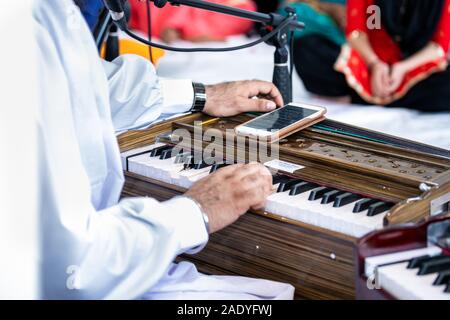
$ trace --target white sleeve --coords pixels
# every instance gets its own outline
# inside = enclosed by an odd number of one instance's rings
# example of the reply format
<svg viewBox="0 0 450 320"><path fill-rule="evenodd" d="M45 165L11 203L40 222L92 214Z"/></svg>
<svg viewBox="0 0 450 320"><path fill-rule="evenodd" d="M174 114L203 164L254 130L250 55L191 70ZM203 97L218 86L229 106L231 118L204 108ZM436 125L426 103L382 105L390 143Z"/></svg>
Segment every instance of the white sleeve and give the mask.
<svg viewBox="0 0 450 320"><path fill-rule="evenodd" d="M198 248L202 246L207 242L208 238L205 222L201 210L195 202L186 197L178 197L168 201L160 203L153 199L149 198L130 198L123 200L120 204L125 211L131 216L150 222L156 222L165 227L178 241L178 248L177 255L187 252L195 252ZM160 206L160 211L155 209Z"/></svg>
<svg viewBox="0 0 450 320"><path fill-rule="evenodd" d="M92 201L92 191L96 181L91 182L80 149L80 141L88 142L88 137L80 138L83 131L92 139L93 158L85 158L92 163L103 161L115 161L113 156L107 160L102 158L102 148L107 146L107 140L98 140L98 135L92 134L98 128L112 129L103 122L100 114L91 111L104 112L94 101L96 96L90 93L107 89L107 83L97 83L84 76L92 71L103 76L103 69L98 63L94 45L86 61L77 52L83 52L83 45L91 36L86 26L84 32L70 32L71 25L66 22L66 9L74 6L73 2L68 0L37 1L35 32L39 78L38 86L39 100L37 138L28 137L35 142L38 151L39 209L40 217L39 245L41 249L40 272L43 299L136 299L158 283L178 254L196 249L207 241L208 236L200 209L191 199L177 198L163 203L149 198L130 198L110 207L100 206L96 210ZM146 117L145 107L137 107L142 113L132 111L132 106L145 101L150 109L153 105L149 102L162 100L160 90L150 90L151 85L158 83L150 75L134 74L128 78L119 74L129 69L111 66L113 86L120 88L112 97L115 102L115 112L121 115L120 101L129 116L120 120L123 125ZM91 104L80 104L79 96L88 96ZM130 63L131 68L136 67L130 59L122 59L123 64ZM72 58L63 61L59 50L66 55ZM83 128L82 132L77 130L78 120ZM83 145L85 155L90 143ZM21 209L26 208L19 202L15 205ZM29 201L26 195L22 195L22 201ZM162 105L158 104L159 113L163 111ZM141 80L149 85L138 85ZM74 71L80 67L80 73Z"/></svg>
<svg viewBox="0 0 450 320"><path fill-rule="evenodd" d="M112 62L103 61L103 65L108 79L109 87L111 110L114 125L116 132L142 128L164 115L168 115L182 113L189 111L193 104L194 93L191 80L176 80L162 79L158 77L152 64L143 58L135 55L124 55L116 59Z"/></svg>
<svg viewBox="0 0 450 320"><path fill-rule="evenodd" d="M162 203L150 198L128 198L114 206L97 212L90 202L89 184L81 165L68 149L56 151L46 142L45 134L38 146L51 151L48 156L41 154L39 171L41 175L41 212L45 215L42 226L42 238L43 256L42 273L44 286L43 298L50 299L135 299L157 285L177 255L201 248L208 241L208 236L200 209L191 199L180 197Z"/></svg>
<svg viewBox="0 0 450 320"><path fill-rule="evenodd" d="M161 78L160 82L162 87L163 97L163 105L164 113L173 114L177 113L186 112L190 110L193 104L194 97L194 93L192 84L192 80L178 79L167 79Z"/></svg>
<svg viewBox="0 0 450 320"><path fill-rule="evenodd" d="M201 211L194 201L181 197L164 202L159 202L150 198L128 198L114 206L98 211L93 206L90 200L90 184L77 151L77 145L66 132L65 139L59 139L57 132L51 129L56 127L49 122L41 123L38 148L43 151L40 155L38 172L40 173L40 210L42 217L41 237L43 250L41 273L44 286L43 298L50 299L135 299L157 285L177 255L186 252L198 251L208 240L208 236ZM68 122L57 125L69 126ZM45 111L42 116L48 119Z"/></svg>

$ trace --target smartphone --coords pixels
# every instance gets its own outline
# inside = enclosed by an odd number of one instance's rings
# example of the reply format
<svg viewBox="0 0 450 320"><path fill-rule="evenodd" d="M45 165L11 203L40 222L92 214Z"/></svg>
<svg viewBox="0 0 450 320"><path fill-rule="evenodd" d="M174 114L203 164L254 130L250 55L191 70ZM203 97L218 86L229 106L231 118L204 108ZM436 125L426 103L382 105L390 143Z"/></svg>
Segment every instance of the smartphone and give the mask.
<svg viewBox="0 0 450 320"><path fill-rule="evenodd" d="M260 116L236 127L235 130L236 134L241 135L250 136L256 138L264 139L270 141L275 141L286 134L299 128L306 127L313 123L317 120L323 118L326 113L326 108L312 105L295 103L290 103L290 104L271 112Z"/></svg>

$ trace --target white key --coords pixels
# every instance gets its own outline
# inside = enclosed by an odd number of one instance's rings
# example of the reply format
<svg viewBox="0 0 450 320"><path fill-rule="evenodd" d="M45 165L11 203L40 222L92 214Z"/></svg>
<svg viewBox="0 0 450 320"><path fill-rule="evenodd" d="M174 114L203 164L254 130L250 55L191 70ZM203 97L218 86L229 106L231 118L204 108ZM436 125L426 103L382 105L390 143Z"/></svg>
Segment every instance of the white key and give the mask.
<svg viewBox="0 0 450 320"><path fill-rule="evenodd" d="M438 275L437 273L422 276L418 276L417 273L418 269L407 269L408 262L386 266L378 268L378 278L379 284L382 288L393 296L398 299L411 300L450 300L450 293L444 293L445 285L437 286L433 286L433 283Z"/></svg>
<svg viewBox="0 0 450 320"><path fill-rule="evenodd" d="M162 162L164 161L166 165L171 165L172 163L168 164L167 162L170 162L170 159L166 160L160 160L155 158L151 158L146 155L139 156L134 158L129 161L129 171L137 174L167 183L171 183L171 177L167 174L167 170L164 170L156 163L160 161Z"/></svg>
<svg viewBox="0 0 450 320"><path fill-rule="evenodd" d="M289 191L281 193L277 193L270 196L267 202L266 211L272 213L288 218L321 227L327 229L357 237L361 237L367 233L383 226L384 213L374 217L367 217L367 210L357 214L353 213L353 209L356 202L351 203L345 206L338 208L333 208L333 203L327 204L321 204L321 200L311 201L307 200L311 191L305 192L295 196L289 196Z"/></svg>
<svg viewBox="0 0 450 320"><path fill-rule="evenodd" d="M428 247L411 250L382 255L370 257L365 259L365 277L371 277L379 266L396 262L400 262L427 255L434 256L438 255L442 253L442 249L433 245Z"/></svg>
<svg viewBox="0 0 450 320"><path fill-rule="evenodd" d="M188 188L192 186L192 184L205 177L210 174L209 173L212 167L207 167L205 168L196 170L192 169L182 171L179 173L179 177L177 181L177 185L182 186L180 187Z"/></svg>
<svg viewBox="0 0 450 320"><path fill-rule="evenodd" d="M289 192L277 193L270 196L267 202L266 211L281 216L352 236L360 237L371 231L382 227L385 213L374 217L367 217L367 211L356 214L352 213L355 202L340 208L334 208L332 203L325 205L321 204L320 199L316 201L308 201L310 191L295 196L289 196ZM184 165L174 163L175 157L164 160L144 154L140 156L134 157L129 160L129 171L170 184L185 188L189 188L194 183L209 174L211 167L198 170L191 169L187 170L183 170ZM151 147L160 146L164 144L156 144Z"/></svg>
<svg viewBox="0 0 450 320"><path fill-rule="evenodd" d="M152 149L165 145L164 143L157 143L143 147L134 149L121 153L122 166L125 171L126 168L126 158L129 156L143 152L152 150Z"/></svg>
<svg viewBox="0 0 450 320"><path fill-rule="evenodd" d="M199 170L190 169L184 170L184 163L175 163L175 157L162 160L158 157L150 157L148 153L131 158L129 161L129 170L132 172L167 183L185 188L189 188L194 183L209 174L211 167L207 167Z"/></svg>
<svg viewBox="0 0 450 320"><path fill-rule="evenodd" d="M150 157L149 153L144 154L133 157L128 160L129 170L131 172L138 174L168 183L171 183L171 177L167 173L170 169L174 170L174 158L162 160L158 157ZM151 150L157 147L165 145L163 144L155 144L148 149ZM133 153L139 153L139 150L135 149Z"/></svg>

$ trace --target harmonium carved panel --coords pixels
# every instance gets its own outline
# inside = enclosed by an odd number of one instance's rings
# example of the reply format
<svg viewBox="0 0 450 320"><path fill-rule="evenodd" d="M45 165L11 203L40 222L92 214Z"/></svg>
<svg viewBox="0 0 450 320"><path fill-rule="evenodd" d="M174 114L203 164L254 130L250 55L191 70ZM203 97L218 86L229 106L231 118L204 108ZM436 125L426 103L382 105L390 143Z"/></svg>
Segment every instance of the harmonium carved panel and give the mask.
<svg viewBox="0 0 450 320"><path fill-rule="evenodd" d="M181 194L195 182L226 164L254 160L263 162L272 170L275 193L269 197L265 211L249 212L233 225L211 236L207 246L200 254L180 257L194 262L204 273L237 275L262 278L291 283L296 287L296 299L355 299L355 242L367 234L390 226L420 221L447 211L450 191L450 151L444 150L329 120L325 120L309 128L283 139L275 146L271 146L270 152L277 155L277 161L266 161L261 155L261 146L256 147L249 141L240 144L232 132L235 126L248 120L253 115L243 115L231 118L219 119L200 114L191 114L163 122L144 130L125 133L118 137L126 179L122 196L149 196L162 200ZM205 159L207 152L214 157L213 161Z"/></svg>

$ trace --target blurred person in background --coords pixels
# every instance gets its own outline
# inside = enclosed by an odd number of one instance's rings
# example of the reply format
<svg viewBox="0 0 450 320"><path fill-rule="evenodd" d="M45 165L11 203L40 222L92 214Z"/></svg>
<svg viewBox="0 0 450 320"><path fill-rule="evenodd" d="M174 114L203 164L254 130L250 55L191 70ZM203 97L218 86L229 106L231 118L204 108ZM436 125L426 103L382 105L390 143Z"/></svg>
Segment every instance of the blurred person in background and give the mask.
<svg viewBox="0 0 450 320"><path fill-rule="evenodd" d="M244 34L251 30L253 23L248 20L185 6L173 6L168 3L164 8L156 8L151 2L151 35L169 43L179 40L184 40L193 42L224 41L227 36ZM144 0L130 0L131 8L131 14L130 27L141 32L148 34L147 15L147 6ZM241 9L256 11L256 4L251 0L208 0L208 2L230 6Z"/></svg>
<svg viewBox="0 0 450 320"><path fill-rule="evenodd" d="M308 91L318 95L332 97L349 96L352 103L363 104L376 104L391 107L400 107L432 112L450 111L450 71L448 67L447 56L450 40L450 0L429 0L402 1L380 0L347 0L347 21L345 31L348 42L342 45L326 37L316 38L313 45L299 39L295 54L295 62L296 68Z"/></svg>
<svg viewBox="0 0 450 320"><path fill-rule="evenodd" d="M96 25L101 11L104 7L103 0L77 0L76 2L80 9L90 29L92 30L94 29Z"/></svg>
<svg viewBox="0 0 450 320"><path fill-rule="evenodd" d="M345 35L346 21L346 0L287 0L282 5L279 11L284 12L283 7L287 5L295 9L297 15L299 20L305 23L305 29L295 31L294 53L293 57L297 72L304 83L308 91L328 97L339 98L344 95L341 90L334 85L335 82L344 81L343 75L336 73L330 73L330 65L321 61L335 61L340 47L346 43Z"/></svg>
<svg viewBox="0 0 450 320"><path fill-rule="evenodd" d="M257 6L257 11L259 12L268 13L275 12L279 6L283 1L281 0L254 0Z"/></svg>

